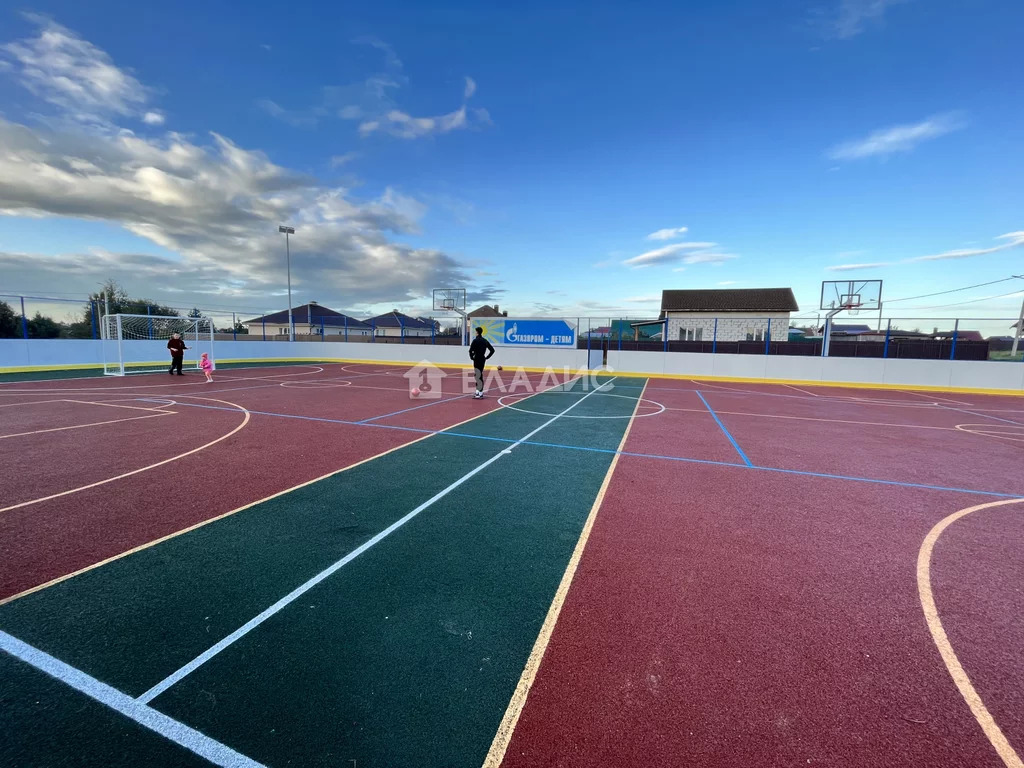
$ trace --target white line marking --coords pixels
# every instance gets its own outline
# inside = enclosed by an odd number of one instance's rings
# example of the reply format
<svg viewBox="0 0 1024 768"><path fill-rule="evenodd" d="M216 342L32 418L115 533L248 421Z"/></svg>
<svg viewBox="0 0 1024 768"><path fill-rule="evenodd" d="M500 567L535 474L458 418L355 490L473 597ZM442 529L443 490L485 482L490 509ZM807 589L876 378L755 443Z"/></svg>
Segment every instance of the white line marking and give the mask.
<svg viewBox="0 0 1024 768"><path fill-rule="evenodd" d="M70 430L106 425L122 423L137 420L154 418L164 415L171 415L176 412L161 411L157 413L150 413L146 415L129 417L119 419L55 428L50 428L20 433L0 435L0 439L4 439ZM142 410L151 410L149 409L139 409Z"/></svg>
<svg viewBox="0 0 1024 768"><path fill-rule="evenodd" d="M149 408L137 406L119 405L115 403L119 401L106 402L98 401L86 401L70 399L66 399L64 402L80 404L136 410L153 412L159 410L155 408Z"/></svg>
<svg viewBox="0 0 1024 768"><path fill-rule="evenodd" d="M483 470L573 409L614 379L613 378L593 390L514 443L496 454L448 486L336 562L301 585L185 665L138 697L138 702L147 703L162 693L281 610L296 599L330 576L364 552L371 548L418 515Z"/></svg>
<svg viewBox="0 0 1024 768"><path fill-rule="evenodd" d="M94 700L114 710L135 722L219 766L234 768L265 768L261 764L239 753L198 731L134 699L120 691L0 630L0 649L23 662L64 683Z"/></svg>
<svg viewBox="0 0 1024 768"><path fill-rule="evenodd" d="M811 396L817 398L820 396L815 393L787 384L781 385L791 389Z"/></svg>
<svg viewBox="0 0 1024 768"><path fill-rule="evenodd" d="M249 422L251 418L250 412L238 404L214 398L203 398L185 395L178 396L227 404L238 409L239 413L244 414L243 421L234 429L218 438L196 448L153 464L112 477L65 491L39 498L0 508L1 513L43 502L100 486L156 468L202 451L220 442L229 438L244 428Z"/></svg>

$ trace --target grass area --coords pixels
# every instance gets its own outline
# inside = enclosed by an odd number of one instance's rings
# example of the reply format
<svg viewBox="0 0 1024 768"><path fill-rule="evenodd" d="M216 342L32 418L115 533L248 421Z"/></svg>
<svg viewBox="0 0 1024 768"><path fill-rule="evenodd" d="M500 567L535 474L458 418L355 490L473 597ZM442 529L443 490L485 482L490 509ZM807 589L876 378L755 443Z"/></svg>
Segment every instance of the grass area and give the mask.
<svg viewBox="0 0 1024 768"><path fill-rule="evenodd" d="M998 361L1012 361L1019 362L1024 361L1024 350L1019 351L1014 357L1008 350L1006 351L990 351L989 356L989 360Z"/></svg>

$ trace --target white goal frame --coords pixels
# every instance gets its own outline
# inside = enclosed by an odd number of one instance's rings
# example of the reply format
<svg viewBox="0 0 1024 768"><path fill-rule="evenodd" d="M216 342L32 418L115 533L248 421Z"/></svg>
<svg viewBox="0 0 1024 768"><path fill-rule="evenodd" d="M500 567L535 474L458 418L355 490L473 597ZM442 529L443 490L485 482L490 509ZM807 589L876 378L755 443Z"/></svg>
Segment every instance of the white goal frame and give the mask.
<svg viewBox="0 0 1024 768"><path fill-rule="evenodd" d="M210 360L214 360L214 329L212 319L203 317L199 318L149 315L116 314L103 316L101 324L101 338L103 371L104 375L121 376L131 373L150 373L169 370L171 359L166 344L174 333L179 333L187 348L183 362L183 369L198 370L202 353L206 352Z"/></svg>

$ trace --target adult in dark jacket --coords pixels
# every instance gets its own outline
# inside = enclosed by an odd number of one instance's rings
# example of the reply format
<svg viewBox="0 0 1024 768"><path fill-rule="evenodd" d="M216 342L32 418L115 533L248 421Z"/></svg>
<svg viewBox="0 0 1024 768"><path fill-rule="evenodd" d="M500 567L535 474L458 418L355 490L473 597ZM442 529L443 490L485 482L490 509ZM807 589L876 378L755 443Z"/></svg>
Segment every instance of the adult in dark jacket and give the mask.
<svg viewBox="0 0 1024 768"><path fill-rule="evenodd" d="M474 399L480 399L484 397L483 391L484 387L484 369L486 360L493 356L495 350L488 340L483 335L483 327L476 327L476 335L469 348L469 355L473 362L475 372L476 384L476 391L474 395Z"/></svg>
<svg viewBox="0 0 1024 768"><path fill-rule="evenodd" d="M184 352L188 348L180 336L180 334L175 333L167 343L167 347L171 355L171 365L168 373L173 375L177 369L178 375L183 375L182 368Z"/></svg>

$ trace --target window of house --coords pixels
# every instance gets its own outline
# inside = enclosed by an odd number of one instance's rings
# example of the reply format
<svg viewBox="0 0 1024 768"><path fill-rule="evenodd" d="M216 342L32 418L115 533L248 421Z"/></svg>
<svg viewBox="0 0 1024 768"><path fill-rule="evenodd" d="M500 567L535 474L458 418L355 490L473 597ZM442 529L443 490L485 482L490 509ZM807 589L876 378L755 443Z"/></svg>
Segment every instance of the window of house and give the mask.
<svg viewBox="0 0 1024 768"><path fill-rule="evenodd" d="M764 329L758 328L759 329L752 328L748 328L746 332L745 341L764 341L765 337L765 333Z"/></svg>
<svg viewBox="0 0 1024 768"><path fill-rule="evenodd" d="M703 330L702 326L697 328L680 328L679 333L679 341L702 341Z"/></svg>

